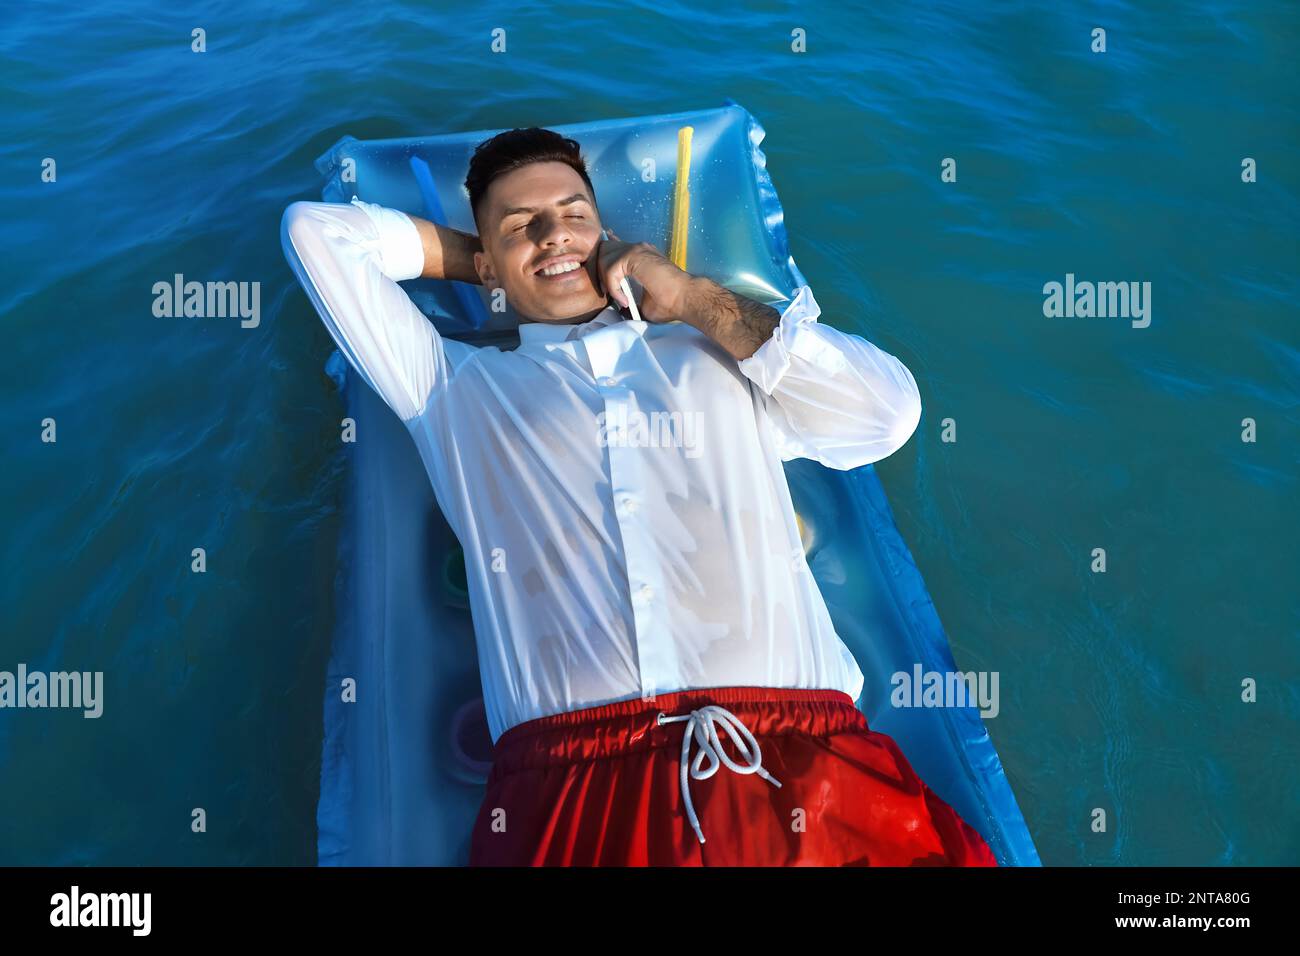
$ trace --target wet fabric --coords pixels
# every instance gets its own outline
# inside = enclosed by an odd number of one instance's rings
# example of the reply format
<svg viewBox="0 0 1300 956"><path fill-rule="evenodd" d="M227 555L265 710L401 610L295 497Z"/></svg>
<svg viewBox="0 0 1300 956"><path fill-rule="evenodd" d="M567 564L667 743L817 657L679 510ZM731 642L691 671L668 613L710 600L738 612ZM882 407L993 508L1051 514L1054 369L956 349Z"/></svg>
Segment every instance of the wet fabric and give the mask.
<svg viewBox="0 0 1300 956"><path fill-rule="evenodd" d="M492 771L472 835L469 864L484 866L997 866L985 840L919 778L891 737L872 731L850 698L841 691L730 687L688 691L615 703L529 721L507 731L497 743ZM689 793L704 841L689 823L681 777L682 742L686 721L665 722L659 717L685 716L711 707L726 710L752 734L759 753L746 754L725 731L716 736L734 764L751 767L754 756L779 786L756 772L740 773L720 764L705 780L688 773ZM692 745L688 765L704 772L713 764Z"/></svg>
<svg viewBox="0 0 1300 956"><path fill-rule="evenodd" d="M462 545L491 737L523 721L615 700L700 686L743 685L841 689L856 699L865 683L861 669L837 633L806 560L782 462L803 457L842 471L883 459L908 441L921 416L916 380L900 360L864 339L820 322L820 307L806 285L781 309L779 325L753 355L739 362L691 324L627 320L611 307L582 324L525 323L516 350L473 346L441 337L398 282L419 274L424 255L416 226L400 211L355 200L349 204L294 202L284 214L285 252L301 269L320 316L346 356L402 419L421 455L439 505Z"/></svg>

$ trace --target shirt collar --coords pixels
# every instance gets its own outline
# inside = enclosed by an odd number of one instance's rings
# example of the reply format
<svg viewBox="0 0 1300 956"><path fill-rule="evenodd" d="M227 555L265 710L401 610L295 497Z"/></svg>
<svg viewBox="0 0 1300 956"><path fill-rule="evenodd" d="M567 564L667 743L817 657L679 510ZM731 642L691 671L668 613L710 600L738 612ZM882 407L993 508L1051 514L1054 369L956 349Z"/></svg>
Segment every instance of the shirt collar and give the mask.
<svg viewBox="0 0 1300 956"><path fill-rule="evenodd" d="M521 345L554 343L579 338L586 334L614 323L627 320L612 306L608 306L592 319L584 323L572 324L533 322L519 323L518 330Z"/></svg>

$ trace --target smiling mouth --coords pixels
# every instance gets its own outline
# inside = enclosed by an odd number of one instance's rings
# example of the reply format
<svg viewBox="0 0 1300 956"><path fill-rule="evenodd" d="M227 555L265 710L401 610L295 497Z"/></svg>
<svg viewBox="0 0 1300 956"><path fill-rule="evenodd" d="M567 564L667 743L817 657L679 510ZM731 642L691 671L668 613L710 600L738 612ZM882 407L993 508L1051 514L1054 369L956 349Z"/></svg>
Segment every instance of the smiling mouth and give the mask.
<svg viewBox="0 0 1300 956"><path fill-rule="evenodd" d="M550 281L557 281L578 276L584 271L585 260L580 260L575 257L567 257L559 261L546 265L534 271L534 277Z"/></svg>

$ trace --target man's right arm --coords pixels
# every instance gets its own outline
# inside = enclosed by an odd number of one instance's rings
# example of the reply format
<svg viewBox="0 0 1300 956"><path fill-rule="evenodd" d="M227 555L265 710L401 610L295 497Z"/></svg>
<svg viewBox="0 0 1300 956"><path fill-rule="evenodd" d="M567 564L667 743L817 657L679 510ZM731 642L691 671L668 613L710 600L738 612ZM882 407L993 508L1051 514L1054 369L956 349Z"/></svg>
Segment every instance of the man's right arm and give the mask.
<svg viewBox="0 0 1300 956"><path fill-rule="evenodd" d="M349 204L299 201L291 204L282 216L281 235L284 253L342 354L404 422L423 412L433 392L446 387L456 367L475 347L443 338L397 282L437 273L449 266L455 275L463 264L463 247L434 234L437 250L434 263L427 262L427 235L435 227L423 231L414 219L399 211L356 200Z"/></svg>
<svg viewBox="0 0 1300 956"><path fill-rule="evenodd" d="M424 264L421 278L447 279L473 284L482 284L474 266L474 253L483 251L481 242L477 236L434 223L428 220L407 213L407 217L415 225L420 236L424 253Z"/></svg>

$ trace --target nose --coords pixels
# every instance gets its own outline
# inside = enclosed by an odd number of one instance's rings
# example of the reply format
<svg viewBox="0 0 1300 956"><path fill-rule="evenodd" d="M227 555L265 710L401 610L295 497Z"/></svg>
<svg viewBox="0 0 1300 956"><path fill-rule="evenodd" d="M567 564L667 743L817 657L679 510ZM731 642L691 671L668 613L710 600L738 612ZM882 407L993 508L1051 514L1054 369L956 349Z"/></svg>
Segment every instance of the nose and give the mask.
<svg viewBox="0 0 1300 956"><path fill-rule="evenodd" d="M572 243L575 237L573 231L562 216L550 215L541 220L537 243L544 248L562 248Z"/></svg>

